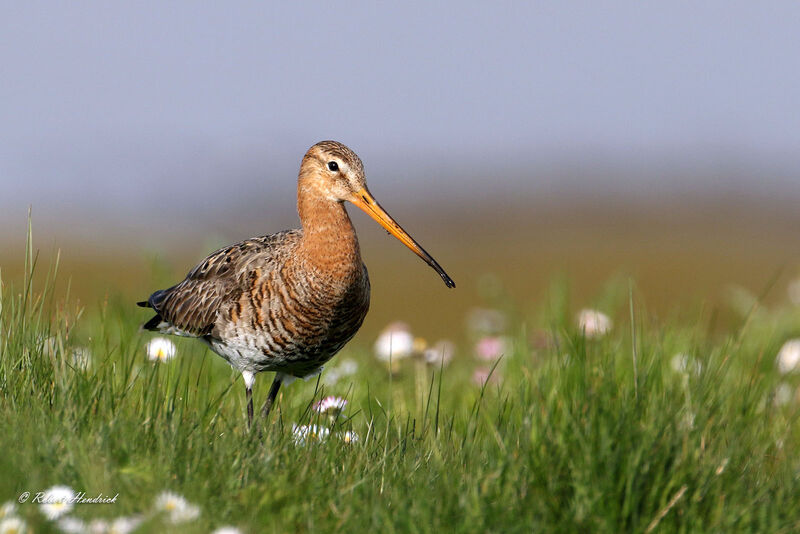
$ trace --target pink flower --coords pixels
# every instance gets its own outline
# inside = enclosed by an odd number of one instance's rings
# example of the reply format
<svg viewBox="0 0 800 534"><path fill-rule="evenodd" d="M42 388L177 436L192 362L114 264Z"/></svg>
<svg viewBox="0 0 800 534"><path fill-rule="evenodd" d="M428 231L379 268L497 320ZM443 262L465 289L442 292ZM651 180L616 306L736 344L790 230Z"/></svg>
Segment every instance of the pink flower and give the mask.
<svg viewBox="0 0 800 534"><path fill-rule="evenodd" d="M613 321L605 314L597 310L589 309L582 309L578 315L578 327L584 334L587 339L594 339L602 337L610 331L613 325Z"/></svg>
<svg viewBox="0 0 800 534"><path fill-rule="evenodd" d="M475 347L475 354L478 359L485 361L495 361L509 352L510 343L508 338L500 336L489 336L479 339Z"/></svg>

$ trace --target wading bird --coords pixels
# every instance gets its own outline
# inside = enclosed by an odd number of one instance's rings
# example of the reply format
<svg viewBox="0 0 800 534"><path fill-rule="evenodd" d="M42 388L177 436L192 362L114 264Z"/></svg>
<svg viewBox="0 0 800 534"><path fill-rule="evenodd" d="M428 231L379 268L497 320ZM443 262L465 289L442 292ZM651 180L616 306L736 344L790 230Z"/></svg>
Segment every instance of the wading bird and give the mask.
<svg viewBox="0 0 800 534"><path fill-rule="evenodd" d="M297 206L302 228L249 239L214 252L189 272L183 281L172 287L154 292L141 306L152 308L157 314L143 325L144 329L169 334L199 338L243 375L247 401L248 427L253 423L252 388L257 372L270 371L277 372L262 410L263 417L268 415L283 382L316 374L356 334L369 308L370 286L366 267L362 261L356 233L344 205L346 200L356 205L436 270L448 287L455 287L455 283L432 257L384 211L368 190L362 163L358 156L342 143L323 141L311 147L302 159L298 180Z"/></svg>

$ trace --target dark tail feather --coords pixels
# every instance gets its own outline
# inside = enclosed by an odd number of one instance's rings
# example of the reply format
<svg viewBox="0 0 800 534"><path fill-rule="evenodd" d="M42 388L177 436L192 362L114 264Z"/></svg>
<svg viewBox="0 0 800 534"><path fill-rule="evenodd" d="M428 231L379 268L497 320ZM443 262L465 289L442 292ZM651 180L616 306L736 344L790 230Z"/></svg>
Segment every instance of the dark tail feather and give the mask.
<svg viewBox="0 0 800 534"><path fill-rule="evenodd" d="M161 315L159 309L168 290L159 290L152 294L147 301L136 302L139 307L152 308L157 314L141 326L141 330L160 331L158 332L164 331L158 327L165 323L165 321Z"/></svg>
<svg viewBox="0 0 800 534"><path fill-rule="evenodd" d="M157 331L159 324L163 323L163 318L158 314L157 314L140 327L144 330Z"/></svg>

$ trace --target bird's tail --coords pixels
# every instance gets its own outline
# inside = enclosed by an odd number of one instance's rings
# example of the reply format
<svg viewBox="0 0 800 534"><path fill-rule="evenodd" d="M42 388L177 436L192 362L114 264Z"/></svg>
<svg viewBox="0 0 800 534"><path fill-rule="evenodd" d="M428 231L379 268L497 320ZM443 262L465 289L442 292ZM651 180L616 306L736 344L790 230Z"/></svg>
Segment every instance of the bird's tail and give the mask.
<svg viewBox="0 0 800 534"><path fill-rule="evenodd" d="M145 330L162 332L164 327L166 323L159 313L152 317L152 318L142 325L141 330Z"/></svg>
<svg viewBox="0 0 800 534"><path fill-rule="evenodd" d="M156 315L154 316L141 326L140 330L142 331L146 330L153 331L160 331L164 321L160 314L156 309ZM147 308L155 309L151 302L152 296L150 300L137 302L137 306Z"/></svg>

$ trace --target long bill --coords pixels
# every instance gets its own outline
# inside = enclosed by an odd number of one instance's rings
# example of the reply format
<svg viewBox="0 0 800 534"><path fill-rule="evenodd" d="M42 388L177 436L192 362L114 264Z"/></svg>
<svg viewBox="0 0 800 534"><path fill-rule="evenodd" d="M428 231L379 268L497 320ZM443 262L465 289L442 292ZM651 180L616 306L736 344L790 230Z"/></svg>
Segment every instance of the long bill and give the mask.
<svg viewBox="0 0 800 534"><path fill-rule="evenodd" d="M454 288L455 283L435 260L380 206L371 194L366 188L362 188L351 201L354 204L370 216L391 234L395 237L421 258L437 272L445 283L447 287Z"/></svg>

